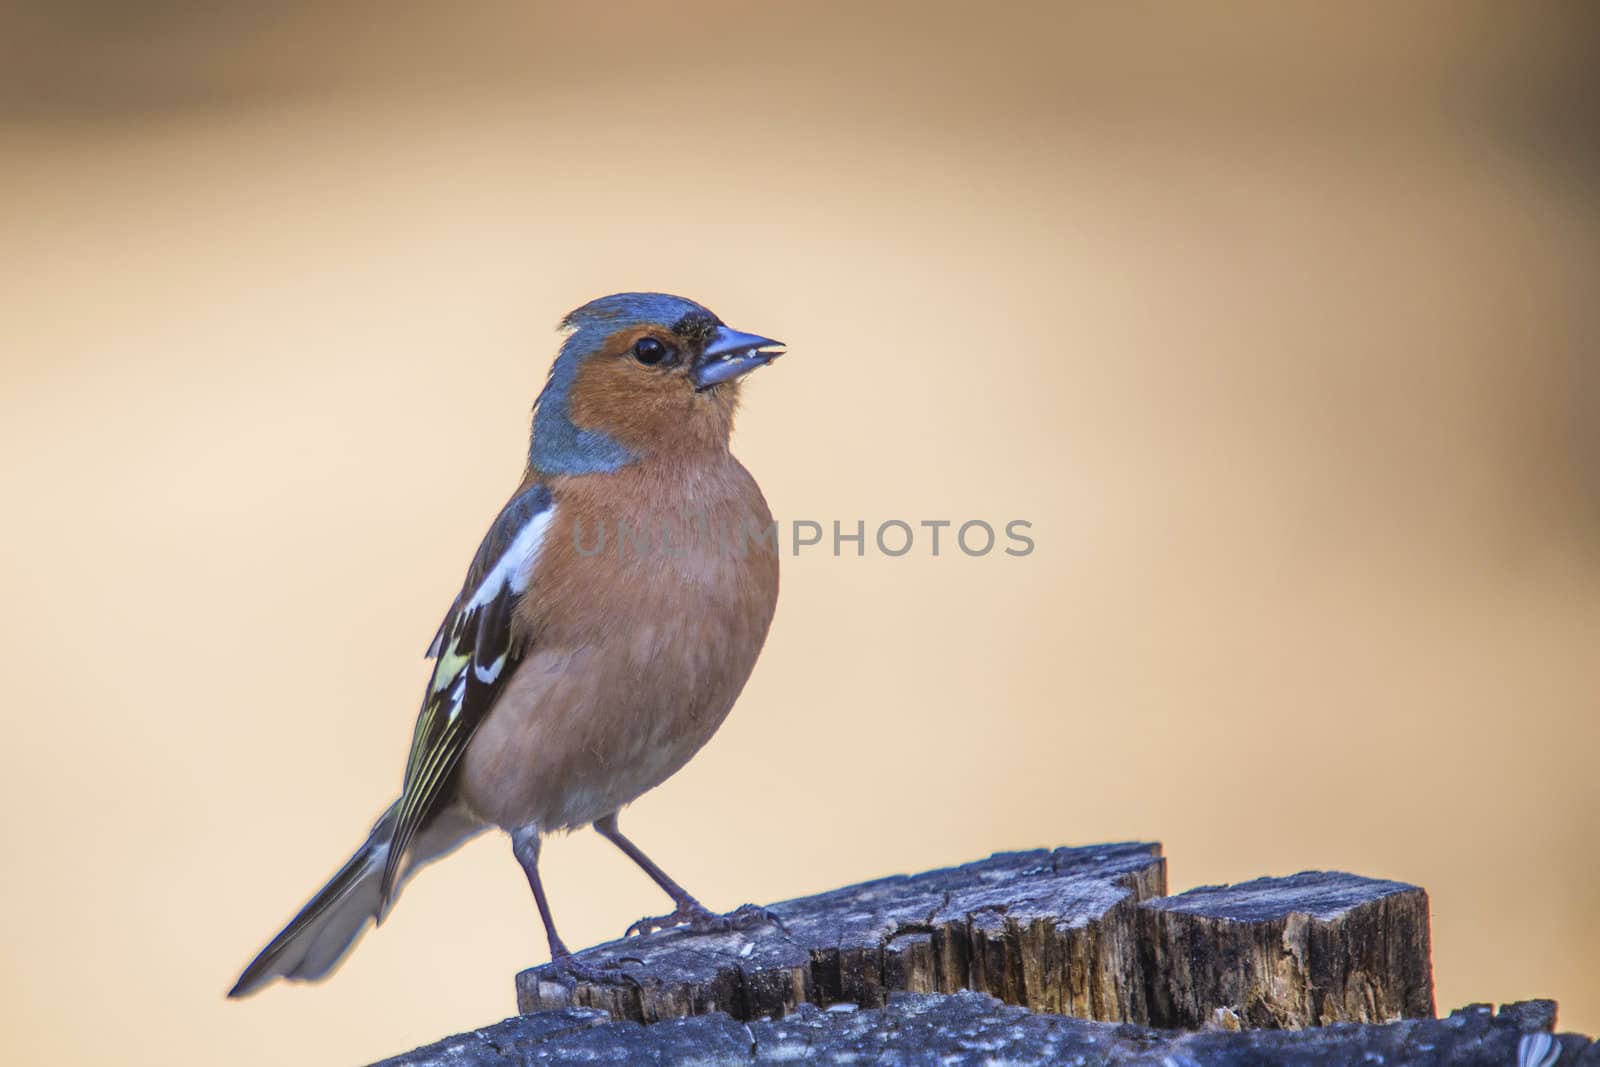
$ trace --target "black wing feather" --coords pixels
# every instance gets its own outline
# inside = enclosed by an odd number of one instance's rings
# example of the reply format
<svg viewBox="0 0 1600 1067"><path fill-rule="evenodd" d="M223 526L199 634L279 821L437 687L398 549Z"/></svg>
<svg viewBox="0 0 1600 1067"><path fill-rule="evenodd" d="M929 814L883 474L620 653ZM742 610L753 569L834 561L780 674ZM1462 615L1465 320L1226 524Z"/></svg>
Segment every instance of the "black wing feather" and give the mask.
<svg viewBox="0 0 1600 1067"><path fill-rule="evenodd" d="M470 740L499 695L522 650L513 647L512 623L517 605L527 594L527 570L538 549L539 520L547 518L553 504L547 487L537 483L521 490L509 501L486 534L475 555L464 584L428 650L437 663L417 719L381 888L384 910L388 907L403 857L417 831L435 815L449 795L450 782ZM527 550L526 560L507 556L519 547Z"/></svg>

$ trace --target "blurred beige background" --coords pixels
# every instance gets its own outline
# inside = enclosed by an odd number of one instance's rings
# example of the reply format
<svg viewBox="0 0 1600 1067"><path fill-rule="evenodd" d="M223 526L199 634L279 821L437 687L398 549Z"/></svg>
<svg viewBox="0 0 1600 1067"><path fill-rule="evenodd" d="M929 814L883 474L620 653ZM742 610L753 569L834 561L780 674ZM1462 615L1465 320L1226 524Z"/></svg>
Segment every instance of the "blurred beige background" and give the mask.
<svg viewBox="0 0 1600 1067"><path fill-rule="evenodd" d="M975 5L463 5L39 3L0 14L0 487L6 511L0 637L12 657L4 706L4 1024L15 1061L352 1065L511 1013L513 972L545 954L534 909L505 841L487 838L425 876L333 981L224 1002L236 972L347 853L397 788L429 638L482 530L519 475L529 411L566 309L615 289L658 288L699 298L736 326L785 338L793 356L753 379L735 445L782 518L1029 518L1039 547L1030 558L792 558L769 648L729 725L683 774L633 808L624 825L711 904L771 900L1020 847L1147 837L1167 844L1174 888L1323 866L1415 881L1432 893L1440 1006L1552 994L1568 1027L1600 1031L1598 692L1600 685L1600 38L1592 5ZM608 938L664 901L621 857L587 833L552 843L546 865L559 921L575 945Z"/></svg>

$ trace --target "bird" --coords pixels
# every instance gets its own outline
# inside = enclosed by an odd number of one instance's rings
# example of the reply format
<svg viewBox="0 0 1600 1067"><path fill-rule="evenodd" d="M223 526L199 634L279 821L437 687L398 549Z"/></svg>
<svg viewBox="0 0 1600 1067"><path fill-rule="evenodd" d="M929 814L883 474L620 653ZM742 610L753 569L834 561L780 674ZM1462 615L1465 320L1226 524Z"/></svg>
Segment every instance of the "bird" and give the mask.
<svg viewBox="0 0 1600 1067"><path fill-rule="evenodd" d="M315 981L335 970L368 928L386 919L400 889L418 870L493 827L506 832L533 895L553 961L575 978L604 977L576 959L558 934L538 868L543 836L591 826L637 864L672 899L672 912L632 924L627 935L684 924L697 929L726 929L774 917L752 905L718 916L671 878L618 828L618 811L680 770L720 727L752 673L775 614L779 576L776 526L756 480L729 449L744 376L787 352L781 341L734 330L697 302L663 293L629 292L595 299L564 316L565 336L534 405L526 467L520 482L486 533L426 654L432 662L397 799L383 812L358 850L244 969L228 996L245 997L276 980Z"/></svg>

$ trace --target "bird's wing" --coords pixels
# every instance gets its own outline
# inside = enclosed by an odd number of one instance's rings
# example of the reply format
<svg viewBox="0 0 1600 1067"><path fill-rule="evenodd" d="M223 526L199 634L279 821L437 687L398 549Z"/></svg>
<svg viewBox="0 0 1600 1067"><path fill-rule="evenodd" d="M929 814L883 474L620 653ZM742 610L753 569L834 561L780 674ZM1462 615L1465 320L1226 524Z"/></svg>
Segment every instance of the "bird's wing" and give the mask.
<svg viewBox="0 0 1600 1067"><path fill-rule="evenodd" d="M504 507L485 536L471 564L464 586L447 614L427 654L436 663L416 723L381 886L383 909L391 900L404 855L415 834L438 812L452 777L477 727L482 723L523 651L513 639L513 615L528 591L531 575L555 510L548 488L537 482L523 487Z"/></svg>

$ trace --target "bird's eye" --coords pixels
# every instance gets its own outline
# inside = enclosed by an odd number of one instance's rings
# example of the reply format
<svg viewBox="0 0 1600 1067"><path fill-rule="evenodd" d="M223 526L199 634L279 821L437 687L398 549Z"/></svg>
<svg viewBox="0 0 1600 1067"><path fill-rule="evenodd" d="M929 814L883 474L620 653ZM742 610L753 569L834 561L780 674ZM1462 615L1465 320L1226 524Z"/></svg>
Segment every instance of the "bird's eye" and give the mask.
<svg viewBox="0 0 1600 1067"><path fill-rule="evenodd" d="M635 343L632 350L634 358L640 363L649 366L657 365L665 360L669 354L669 348L655 337L643 337Z"/></svg>

